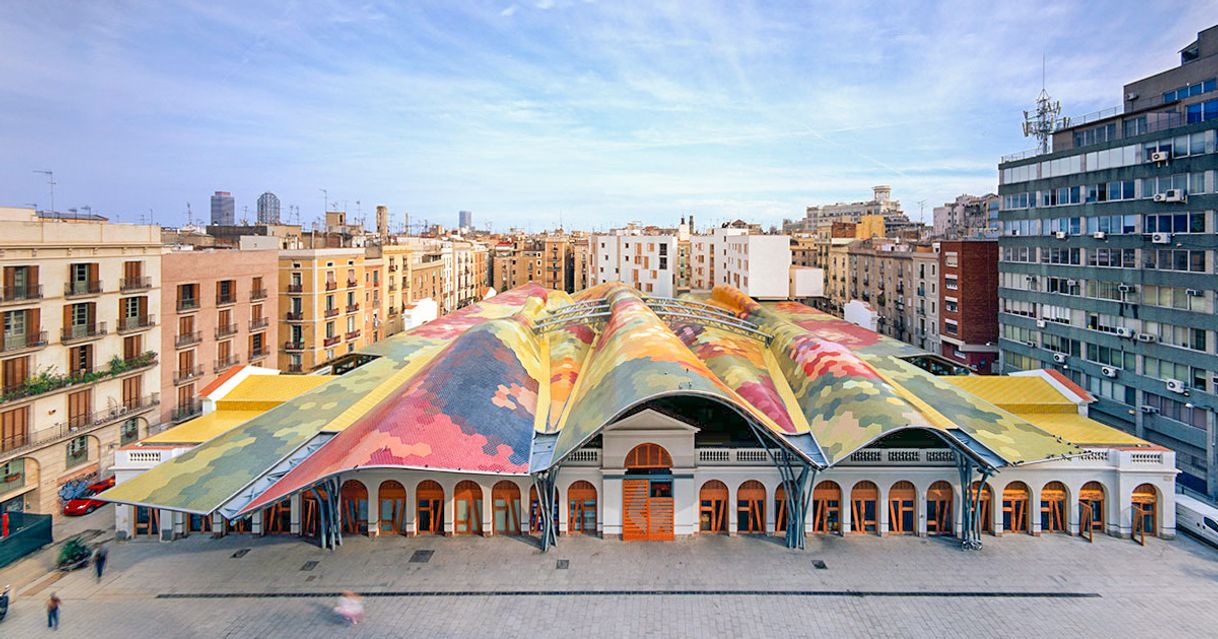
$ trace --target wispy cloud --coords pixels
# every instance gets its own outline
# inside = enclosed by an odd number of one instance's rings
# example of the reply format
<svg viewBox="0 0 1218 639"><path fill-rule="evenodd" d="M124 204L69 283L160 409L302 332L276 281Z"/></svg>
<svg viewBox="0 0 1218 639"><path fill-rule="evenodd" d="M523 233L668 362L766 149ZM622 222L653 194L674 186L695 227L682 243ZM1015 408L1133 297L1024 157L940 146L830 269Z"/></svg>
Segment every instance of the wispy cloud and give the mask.
<svg viewBox="0 0 1218 639"><path fill-rule="evenodd" d="M317 188L328 188L333 200L389 203L394 214L450 222L464 208L499 227L581 221L607 226L627 220L668 221L692 211L705 221L749 216L767 224L800 215L806 204L862 198L873 184L887 183L915 214L919 200L938 204L960 193L993 191L998 156L1031 145L1020 137L1020 114L1041 88L1041 53L1048 59L1047 86L1075 114L1118 103L1122 83L1173 65L1175 51L1213 20L1198 3L1168 2L1110 7L1092 3L979 4L962 1L875 6L850 0L816 3L608 3L520 1L512 4L389 3L199 3L169 8L151 5L125 11L90 5L27 4L0 15L0 146L0 202L46 201L35 167L56 169L57 201L114 211L156 211L161 222L180 222L187 200L201 211L212 189L233 190L241 207L271 189L310 219L321 212Z"/></svg>

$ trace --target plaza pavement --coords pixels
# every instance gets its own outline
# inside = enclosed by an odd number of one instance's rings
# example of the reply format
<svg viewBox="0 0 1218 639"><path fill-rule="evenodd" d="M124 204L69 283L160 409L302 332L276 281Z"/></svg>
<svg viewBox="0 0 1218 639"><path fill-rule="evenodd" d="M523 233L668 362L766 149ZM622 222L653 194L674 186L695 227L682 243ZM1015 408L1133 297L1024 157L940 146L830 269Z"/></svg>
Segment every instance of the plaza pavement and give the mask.
<svg viewBox="0 0 1218 639"><path fill-rule="evenodd" d="M1173 541L1150 539L1145 548L1129 541L1098 536L1093 544L1071 537L1010 535L986 539L981 552L963 552L950 540L903 537L810 538L806 551L789 551L772 538L700 538L668 543L632 543L565 536L556 548L542 555L530 541L510 538L347 538L343 547L330 553L294 538L194 537L167 544L144 540L112 545L108 572L99 584L90 570L71 573L50 584L44 577L19 589L8 619L0 624L0 637L48 637L42 604L52 589L64 600L61 636L94 639L144 637L651 637L774 637L781 636L892 637L1065 636L1076 637L1215 636L1218 623L1218 551L1186 537ZM335 593L349 588L366 594L367 621L348 628L331 614ZM427 563L410 562L416 550L435 551Z"/></svg>

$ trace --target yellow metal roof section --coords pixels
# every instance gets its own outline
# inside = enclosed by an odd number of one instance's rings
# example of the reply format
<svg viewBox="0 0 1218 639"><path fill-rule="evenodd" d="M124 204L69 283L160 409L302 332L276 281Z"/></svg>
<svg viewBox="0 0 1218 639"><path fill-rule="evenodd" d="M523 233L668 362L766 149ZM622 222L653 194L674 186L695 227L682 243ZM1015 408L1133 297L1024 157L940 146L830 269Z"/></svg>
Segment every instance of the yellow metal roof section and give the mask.
<svg viewBox="0 0 1218 639"><path fill-rule="evenodd" d="M201 416L140 441L140 444L155 445L168 445L173 444L194 445L207 441L236 427L265 412L265 410L218 410L218 411Z"/></svg>
<svg viewBox="0 0 1218 639"><path fill-rule="evenodd" d="M972 375L968 376L945 376L944 380L973 395L1011 412L1018 413L1028 412L1045 413L1077 413L1078 405L1055 388L1043 378L1032 376L993 376Z"/></svg>
<svg viewBox="0 0 1218 639"><path fill-rule="evenodd" d="M333 375L250 375L243 380L227 394L216 402L218 410L250 410L265 411L330 381L338 377Z"/></svg>
<svg viewBox="0 0 1218 639"><path fill-rule="evenodd" d="M1057 412L1041 413L1031 412L1029 413L1019 413L1019 416L1041 429L1058 436L1079 446L1153 446L1150 442L1138 438L1133 435L1078 414Z"/></svg>

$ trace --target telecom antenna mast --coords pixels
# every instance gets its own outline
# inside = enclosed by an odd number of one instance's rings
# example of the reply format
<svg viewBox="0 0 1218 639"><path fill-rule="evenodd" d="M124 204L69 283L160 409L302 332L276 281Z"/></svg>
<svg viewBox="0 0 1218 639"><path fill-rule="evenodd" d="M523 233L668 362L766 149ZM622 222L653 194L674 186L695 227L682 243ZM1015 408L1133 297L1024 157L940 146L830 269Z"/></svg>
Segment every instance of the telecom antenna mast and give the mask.
<svg viewBox="0 0 1218 639"><path fill-rule="evenodd" d="M1069 127L1069 118L1060 119L1061 109L1060 101L1053 101L1045 88L1045 63L1042 55L1042 89L1036 101L1036 107L1034 111L1024 111L1025 120L1023 127L1025 137L1036 137L1038 141L1038 147L1039 153L1044 154L1050 151L1052 133L1059 128Z"/></svg>

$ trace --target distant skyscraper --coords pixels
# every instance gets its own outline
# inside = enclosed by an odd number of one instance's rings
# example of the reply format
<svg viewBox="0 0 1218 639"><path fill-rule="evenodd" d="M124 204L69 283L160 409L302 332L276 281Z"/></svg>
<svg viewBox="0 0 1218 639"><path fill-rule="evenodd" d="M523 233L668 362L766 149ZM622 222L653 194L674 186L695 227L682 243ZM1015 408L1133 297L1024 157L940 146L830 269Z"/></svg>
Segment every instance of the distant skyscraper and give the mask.
<svg viewBox="0 0 1218 639"><path fill-rule="evenodd" d="M259 224L280 224L280 199L273 193L269 192L265 192L257 199L257 220Z"/></svg>
<svg viewBox="0 0 1218 639"><path fill-rule="evenodd" d="M216 225L233 225L235 217L235 202L230 192L216 191L211 198L211 224Z"/></svg>
<svg viewBox="0 0 1218 639"><path fill-rule="evenodd" d="M459 228L464 229L469 229L473 228L472 221L472 212L468 211L459 211Z"/></svg>

